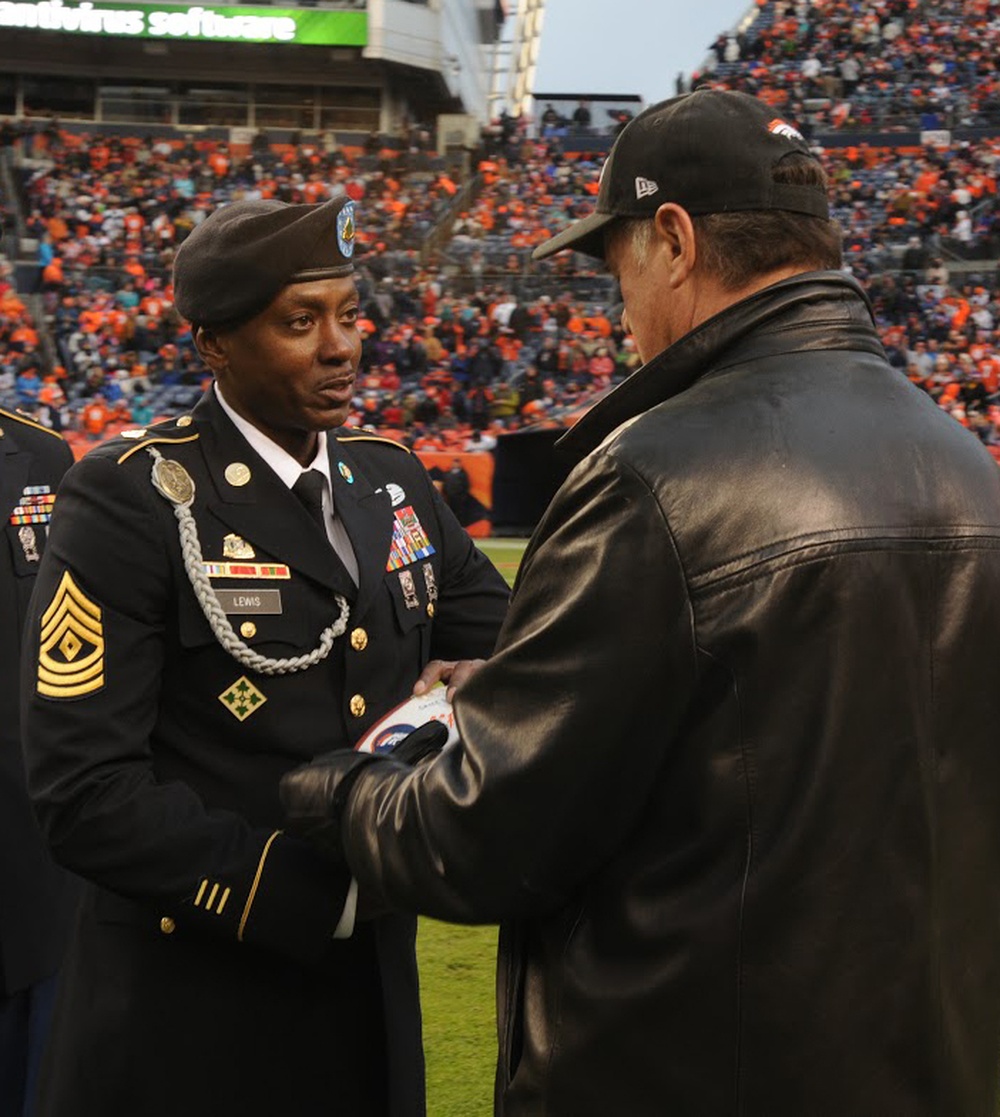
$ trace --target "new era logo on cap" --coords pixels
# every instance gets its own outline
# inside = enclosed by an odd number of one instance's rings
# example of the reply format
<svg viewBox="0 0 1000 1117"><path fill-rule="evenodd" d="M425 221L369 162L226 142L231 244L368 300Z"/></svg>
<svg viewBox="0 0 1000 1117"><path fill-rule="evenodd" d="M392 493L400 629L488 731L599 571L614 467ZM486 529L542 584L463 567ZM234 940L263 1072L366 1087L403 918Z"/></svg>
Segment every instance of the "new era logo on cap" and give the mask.
<svg viewBox="0 0 1000 1117"><path fill-rule="evenodd" d="M635 180L636 199L642 199L657 193L660 188L657 183L644 177L638 176Z"/></svg>

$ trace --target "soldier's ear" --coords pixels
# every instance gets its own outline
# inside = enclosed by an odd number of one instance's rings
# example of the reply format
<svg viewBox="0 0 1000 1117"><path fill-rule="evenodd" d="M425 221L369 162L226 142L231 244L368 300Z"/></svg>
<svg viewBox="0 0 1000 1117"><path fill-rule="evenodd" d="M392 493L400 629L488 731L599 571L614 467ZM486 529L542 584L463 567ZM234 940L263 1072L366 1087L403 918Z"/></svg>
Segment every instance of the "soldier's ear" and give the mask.
<svg viewBox="0 0 1000 1117"><path fill-rule="evenodd" d="M195 326L192 336L196 349L204 362L214 374L228 367L228 359L219 334L210 328L202 326Z"/></svg>

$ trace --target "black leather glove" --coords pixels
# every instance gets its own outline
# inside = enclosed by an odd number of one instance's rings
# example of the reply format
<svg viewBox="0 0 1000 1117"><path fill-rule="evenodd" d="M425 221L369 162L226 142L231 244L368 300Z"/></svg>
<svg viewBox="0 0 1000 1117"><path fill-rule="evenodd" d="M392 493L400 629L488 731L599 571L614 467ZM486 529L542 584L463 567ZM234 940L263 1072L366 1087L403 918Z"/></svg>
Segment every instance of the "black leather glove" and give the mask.
<svg viewBox="0 0 1000 1117"><path fill-rule="evenodd" d="M304 837L328 854L341 861L340 820L351 790L365 766L385 760L381 755L340 750L322 756L285 774L280 781L279 796L285 812L287 832Z"/></svg>
<svg viewBox="0 0 1000 1117"><path fill-rule="evenodd" d="M442 749L449 735L448 727L437 721L429 721L410 733L391 750L375 754L341 750L326 754L282 777L279 789L280 800L285 811L287 830L307 839L330 855L342 859L340 832L341 819L351 791L362 770L370 763L391 764L400 769L408 769Z"/></svg>
<svg viewBox="0 0 1000 1117"><path fill-rule="evenodd" d="M448 727L438 720L432 720L420 726L405 737L386 755L393 760L415 766L429 756L439 753L447 741L449 734Z"/></svg>

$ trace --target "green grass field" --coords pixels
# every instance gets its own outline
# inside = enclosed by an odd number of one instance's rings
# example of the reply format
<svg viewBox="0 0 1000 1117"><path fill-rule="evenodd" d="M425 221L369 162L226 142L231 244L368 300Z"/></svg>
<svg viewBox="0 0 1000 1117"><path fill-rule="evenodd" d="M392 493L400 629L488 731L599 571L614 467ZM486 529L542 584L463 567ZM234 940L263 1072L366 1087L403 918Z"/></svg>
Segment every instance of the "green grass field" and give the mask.
<svg viewBox="0 0 1000 1117"><path fill-rule="evenodd" d="M461 927L424 919L420 921L417 946L421 980L424 1044L427 1062L428 1092L428 1117L485 1117L492 1112L492 1096L497 1044L494 988L497 929L493 927ZM483 540L479 544L511 585L525 545L525 540Z"/></svg>

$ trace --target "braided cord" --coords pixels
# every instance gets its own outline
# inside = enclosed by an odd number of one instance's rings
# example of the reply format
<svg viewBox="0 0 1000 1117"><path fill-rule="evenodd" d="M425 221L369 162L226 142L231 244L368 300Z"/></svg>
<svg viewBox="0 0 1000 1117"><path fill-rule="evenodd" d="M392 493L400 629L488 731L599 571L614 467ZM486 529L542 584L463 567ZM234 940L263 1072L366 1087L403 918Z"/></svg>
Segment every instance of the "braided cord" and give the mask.
<svg viewBox="0 0 1000 1117"><path fill-rule="evenodd" d="M260 674L272 676L293 673L308 669L328 657L336 639L346 631L350 606L342 595L334 594L340 616L320 634L318 646L307 654L281 659L266 657L255 651L238 637L216 595L206 572L195 520L190 510L194 498L193 485L189 499L181 500L162 489L155 480L155 465L164 458L155 446L147 446L147 451L154 459L154 487L171 502L178 524L183 562L196 597L214 635L224 650L242 665Z"/></svg>

